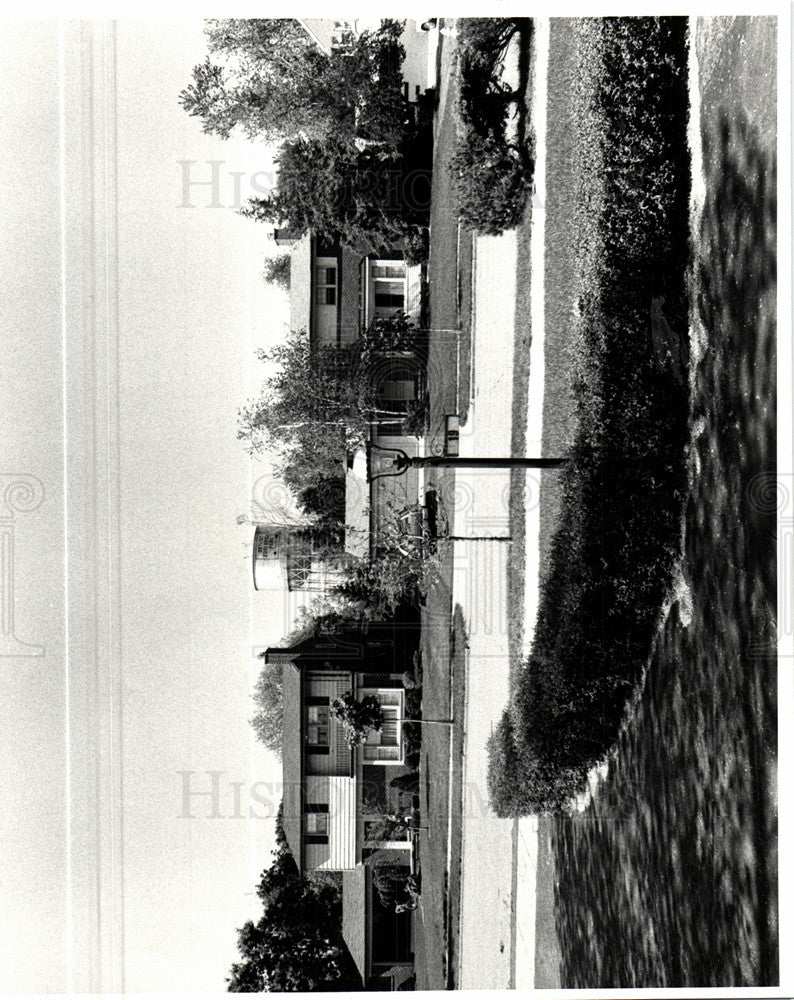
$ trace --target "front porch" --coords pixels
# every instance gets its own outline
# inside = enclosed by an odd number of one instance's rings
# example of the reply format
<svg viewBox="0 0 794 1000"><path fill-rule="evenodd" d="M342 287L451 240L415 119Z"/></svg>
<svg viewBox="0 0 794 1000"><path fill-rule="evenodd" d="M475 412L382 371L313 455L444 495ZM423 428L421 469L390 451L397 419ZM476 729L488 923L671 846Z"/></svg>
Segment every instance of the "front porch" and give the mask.
<svg viewBox="0 0 794 1000"><path fill-rule="evenodd" d="M394 905L385 903L374 886L374 876L372 867L364 864L344 873L342 898L343 916L342 935L366 989L381 990L405 989L414 977L413 952L413 912L409 910L398 912Z"/></svg>

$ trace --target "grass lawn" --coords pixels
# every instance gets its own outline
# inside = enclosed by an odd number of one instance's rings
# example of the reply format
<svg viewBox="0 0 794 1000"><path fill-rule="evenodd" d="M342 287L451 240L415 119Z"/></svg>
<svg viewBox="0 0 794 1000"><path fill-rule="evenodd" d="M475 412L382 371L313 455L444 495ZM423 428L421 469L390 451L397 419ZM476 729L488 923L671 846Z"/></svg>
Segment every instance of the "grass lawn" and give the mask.
<svg viewBox="0 0 794 1000"><path fill-rule="evenodd" d="M592 202L598 182L591 170L583 170L583 163L594 155L582 108L587 92L586 68L580 54L588 39L579 20L559 18L551 21L549 44L549 64L555 67L548 80L548 112L546 141L545 310L544 350L545 372L542 443L543 456L565 455L577 429L573 390L575 355L574 309L586 279L586 268L571 251L586 231L588 220L581 207ZM523 646L526 503L540 504L539 567L541 581L548 574L551 543L562 509L561 477L554 473L542 477L540 490L537 475L520 470L511 471L510 518L514 554L508 578L509 632L511 683L515 684L525 661ZM518 231L511 454L526 454L527 413L530 355L533 331L530 323L532 202ZM526 95L527 115L531 114L532 93Z"/></svg>
<svg viewBox="0 0 794 1000"><path fill-rule="evenodd" d="M424 725L423 729L420 771L420 810L423 828L420 838L419 853L422 881L421 905L415 916L416 989L454 989L454 977L460 893L460 853L462 818L462 726ZM465 651L466 639L463 618L458 608L451 616L451 558L447 558L442 569L442 577L429 593L423 611L422 655L424 680L423 685L422 714L424 719L444 719L461 715L465 697Z"/></svg>

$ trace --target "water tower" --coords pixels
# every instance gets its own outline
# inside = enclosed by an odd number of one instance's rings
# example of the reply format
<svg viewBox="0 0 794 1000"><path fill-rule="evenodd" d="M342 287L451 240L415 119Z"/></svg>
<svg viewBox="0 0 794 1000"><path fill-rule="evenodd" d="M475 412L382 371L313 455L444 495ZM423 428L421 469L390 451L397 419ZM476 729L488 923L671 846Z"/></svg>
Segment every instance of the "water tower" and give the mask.
<svg viewBox="0 0 794 1000"><path fill-rule="evenodd" d="M318 544L311 529L304 525L286 524L258 524L255 530L253 542L253 577L255 590L269 590L276 570L289 591L313 592L321 593L344 580L344 568L348 560L343 552L329 552L327 547Z"/></svg>

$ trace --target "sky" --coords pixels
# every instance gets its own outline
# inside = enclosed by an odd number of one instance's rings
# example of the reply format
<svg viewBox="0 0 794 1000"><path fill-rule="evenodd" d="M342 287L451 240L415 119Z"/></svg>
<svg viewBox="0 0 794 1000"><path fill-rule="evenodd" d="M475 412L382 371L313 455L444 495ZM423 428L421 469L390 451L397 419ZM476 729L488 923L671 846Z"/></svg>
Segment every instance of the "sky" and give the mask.
<svg viewBox="0 0 794 1000"><path fill-rule="evenodd" d="M262 371L254 350L284 336L287 298L261 280L264 257L277 250L264 227L235 214L235 171L244 198L254 171L273 169L268 148L204 136L176 99L205 50L201 21L121 22L114 26L8 22L0 34L0 76L6 101L0 128L0 160L6 206L0 228L2 257L1 472L33 476L41 484L42 500L34 510L0 510L0 531L14 531L13 578L7 557L2 567L6 632L42 648L42 655L8 657L0 646L0 748L12 766L3 785L0 827L5 872L0 884L0 991L11 992L106 990L185 992L221 990L235 951L235 928L260 909L252 891L269 858L278 793L256 782L277 783L281 765L255 741L248 722L259 651L289 630L293 614L280 591L252 592L249 526L236 523L256 495L272 486L268 464L252 464L236 437L236 410L258 387ZM218 208L211 185L184 185L213 177L210 161L217 161ZM207 794L216 780L218 808Z"/></svg>

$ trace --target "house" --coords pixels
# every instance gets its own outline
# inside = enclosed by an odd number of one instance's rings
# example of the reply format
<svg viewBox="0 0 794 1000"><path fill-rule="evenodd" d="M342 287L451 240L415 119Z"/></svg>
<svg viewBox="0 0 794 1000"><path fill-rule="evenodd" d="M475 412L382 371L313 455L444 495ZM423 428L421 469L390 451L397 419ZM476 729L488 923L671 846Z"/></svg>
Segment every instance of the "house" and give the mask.
<svg viewBox="0 0 794 1000"><path fill-rule="evenodd" d="M421 302L421 270L419 265L407 265L400 255L362 249L357 253L308 232L298 237L277 230L275 238L282 245L290 245L290 318L292 329L306 331L312 343L321 346L351 344L378 317L388 317L403 313L418 320Z"/></svg>
<svg viewBox="0 0 794 1000"><path fill-rule="evenodd" d="M309 232L302 235L283 231L276 231L275 239L290 251L290 327L295 331L305 331L312 346L349 346L359 339L375 319L403 314L418 320L421 302L421 269L397 257L353 252ZM349 560L369 558L384 522L417 505L424 491L421 470L410 469L398 477L374 477L370 461L350 456L340 471L344 478L345 550L335 555L316 549L308 532L292 525L269 523L256 526L253 542L253 584L256 590L271 589L276 575L292 591L323 592L339 581ZM371 422L368 435L372 453L380 449L399 449L412 456L423 453L423 439L409 428L410 418L425 396L425 359L420 351L384 350L372 365L373 396L382 415Z"/></svg>
<svg viewBox="0 0 794 1000"><path fill-rule="evenodd" d="M407 19L401 39L406 54L403 64L403 75L406 96L413 101L427 89L436 85L436 58L438 43L438 32L436 27L426 31L427 21ZM342 51L366 29L372 30L378 27L381 19L360 18L341 20L326 18L297 18L309 37L319 49L329 55L333 51Z"/></svg>
<svg viewBox="0 0 794 1000"><path fill-rule="evenodd" d="M342 935L366 988L370 990L393 990L403 988L413 978L414 970L411 939L413 915L409 912L396 913L385 908L373 888L373 868L361 863L354 870L343 872L342 909Z"/></svg>
<svg viewBox="0 0 794 1000"><path fill-rule="evenodd" d="M411 912L398 912L383 902L373 883L387 872L408 871L411 857L408 830L395 825L389 817L405 809L404 793L391 786L392 779L406 772L405 692L401 678L416 648L417 631L402 624L374 624L367 629L329 638L306 633L288 648L270 648L265 655L266 663L280 663L283 670L283 830L300 871L342 871L343 888L343 934L366 987L394 988L410 975L412 967ZM371 733L361 747L351 747L331 708L333 700L351 690L359 698L372 693L380 700L386 718L380 731Z"/></svg>
<svg viewBox="0 0 794 1000"><path fill-rule="evenodd" d="M330 638L307 634L288 648L269 648L264 655L267 663L280 663L283 671L283 704L284 830L299 868L311 870L351 870L377 852L388 852L390 863L408 863L409 845L404 831L393 839L384 839L381 829L383 816L400 806L400 794L388 784L395 777L406 772L405 693L401 675L409 668L417 643L418 631L399 623L379 623L363 631ZM330 709L333 701L350 690L359 699L369 694L377 696L386 718L381 731L371 733L362 747L349 747L341 724Z"/></svg>

